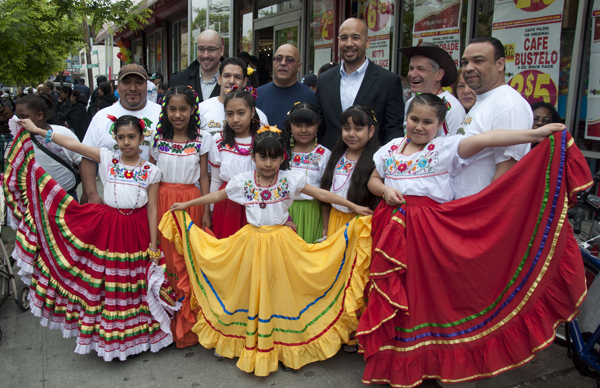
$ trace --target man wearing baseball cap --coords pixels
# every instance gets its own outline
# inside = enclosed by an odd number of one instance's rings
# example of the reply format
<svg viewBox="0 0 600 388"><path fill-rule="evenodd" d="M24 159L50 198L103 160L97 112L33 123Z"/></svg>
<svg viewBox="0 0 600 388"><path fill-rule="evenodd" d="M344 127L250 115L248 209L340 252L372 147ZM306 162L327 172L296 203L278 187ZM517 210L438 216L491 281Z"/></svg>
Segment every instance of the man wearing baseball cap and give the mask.
<svg viewBox="0 0 600 388"><path fill-rule="evenodd" d="M450 86L455 82L457 75L457 68L455 63L451 56L443 49L431 43L425 42L418 46L400 48L400 52L410 60L408 76L412 93L428 93L435 94L446 101L448 108L445 121L437 136L455 135L459 129L466 112L460 101L449 92L442 88ZM412 98L405 104L405 120L407 111ZM406 128L406 120L403 127Z"/></svg>
<svg viewBox="0 0 600 388"><path fill-rule="evenodd" d="M93 118L84 137L83 144L95 147L104 147L113 150L118 150L117 144L111 131L113 122L107 117L111 115L118 118L124 115L131 115L146 119L147 125L144 133L145 139L140 148L142 152L141 157L147 161L149 157L149 149L152 138L152 134L156 127L161 109L159 105L147 100L147 85L148 75L145 69L140 65L134 63L123 66L119 72L117 89L119 96L119 101L113 105L99 111ZM83 190L82 203L103 203L97 191L95 177L97 163L83 157L80 168Z"/></svg>
<svg viewBox="0 0 600 388"><path fill-rule="evenodd" d="M158 83L163 82L163 76L161 73L155 72L150 75L149 80L153 82L156 85L158 85Z"/></svg>

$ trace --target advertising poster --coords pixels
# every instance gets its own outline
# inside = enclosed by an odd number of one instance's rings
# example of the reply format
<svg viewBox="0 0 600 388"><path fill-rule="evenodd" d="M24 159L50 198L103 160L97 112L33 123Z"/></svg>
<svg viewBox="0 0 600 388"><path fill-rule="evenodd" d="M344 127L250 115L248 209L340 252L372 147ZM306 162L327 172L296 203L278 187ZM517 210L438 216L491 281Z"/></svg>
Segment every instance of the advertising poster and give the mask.
<svg viewBox="0 0 600 388"><path fill-rule="evenodd" d="M334 11L334 4L333 0L314 0L314 19L312 25L314 29L314 37L315 63L314 67L315 71L325 64L331 62L332 58L332 53L334 45L334 41L337 37L337 33L334 29L334 21L333 17Z"/></svg>
<svg viewBox="0 0 600 388"><path fill-rule="evenodd" d="M506 63L505 76L506 82L521 94L530 104L539 101L544 101L553 105L557 105L560 65L560 42L562 26L562 16L565 0L494 0L493 36L501 41L505 47Z"/></svg>
<svg viewBox="0 0 600 388"><path fill-rule="evenodd" d="M459 67L460 59L460 19L462 2L459 0L415 0L414 11L413 46L418 46L425 42L434 44L448 52L454 60L457 67Z"/></svg>
<svg viewBox="0 0 600 388"><path fill-rule="evenodd" d="M394 4L393 0L359 0L359 5L358 18L365 21L367 25L370 38L370 47L366 50L366 54L370 61L386 69L390 69L391 63L390 36L393 31L394 9Z"/></svg>
<svg viewBox="0 0 600 388"><path fill-rule="evenodd" d="M592 12L592 35L590 51L589 79L588 83L587 104L588 104L586 126L585 138L595 140L600 140L600 0L595 0Z"/></svg>

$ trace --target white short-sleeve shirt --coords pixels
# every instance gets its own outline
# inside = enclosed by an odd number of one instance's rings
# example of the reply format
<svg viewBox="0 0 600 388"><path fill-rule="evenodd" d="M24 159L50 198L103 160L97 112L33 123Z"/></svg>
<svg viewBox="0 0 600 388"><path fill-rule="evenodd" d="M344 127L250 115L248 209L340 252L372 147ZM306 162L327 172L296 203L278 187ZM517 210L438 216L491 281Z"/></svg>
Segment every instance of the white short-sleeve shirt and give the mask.
<svg viewBox="0 0 600 388"><path fill-rule="evenodd" d="M533 128L533 113L529 104L518 92L508 85L503 85L477 96L477 102L465 117L458 132L470 136L486 132L493 129L521 130ZM461 198L478 193L490 184L495 173L497 164L512 159L519 161L530 149L530 144L521 144L516 146L488 148L478 153L470 165L465 167L454 179L456 194L456 198Z"/></svg>
<svg viewBox="0 0 600 388"><path fill-rule="evenodd" d="M156 129L161 109L160 105L147 100L144 108L138 111L130 111L125 109L121 104L119 99L117 103L101 110L96 113L90 123L82 143L92 147L103 148L107 148L117 152L120 152L111 130L113 124L112 120L108 118L108 115L118 118L124 115L132 115L141 118L145 118L148 124L145 129L144 134L145 139L140 147L141 155L144 160L148 160L149 156L149 149L152 142L152 135Z"/></svg>
<svg viewBox="0 0 600 388"><path fill-rule="evenodd" d="M213 136L214 141L212 149L209 154L209 163L213 166L219 168L219 176L222 181L227 182L231 181L235 176L243 172L255 170L256 166L251 156L252 138L250 137L242 139L236 138L235 148L222 143L222 133L220 132Z"/></svg>
<svg viewBox="0 0 600 388"><path fill-rule="evenodd" d="M307 178L307 183L316 187L320 187L321 180L331 154L331 151L321 145L317 145L316 148L309 152L293 152L290 165L292 171L296 171L305 174ZM293 199L297 200L313 200L314 198L304 194L300 194Z"/></svg>
<svg viewBox="0 0 600 388"><path fill-rule="evenodd" d="M44 152L38 149L34 142L33 144L35 158L38 163L60 186L66 190L70 190L74 187L76 180L72 172L61 164L53 159ZM53 142L46 144L45 138L36 134L36 139L45 147L54 154L71 166L78 166L81 161L81 155L60 146ZM52 130L56 133L62 135L67 136L79 142L78 138L72 131L62 126L56 125L51 125Z"/></svg>
<svg viewBox="0 0 600 388"><path fill-rule="evenodd" d="M123 164L121 160L120 153L115 152L106 148L101 148L100 153L99 175L104 186L104 200L107 205L114 208L126 209L140 208L147 204L148 198L147 191L149 186L161 181L161 172L159 168L147 161L137 166L131 166Z"/></svg>
<svg viewBox="0 0 600 388"><path fill-rule="evenodd" d="M201 171L200 160L201 156L207 154L213 146L213 137L207 132L201 130L199 136L192 141L184 142L173 142L159 137L155 144L150 150L150 154L154 159L162 172L162 176L161 180L168 183L187 184L194 184L199 181L201 175L208 172Z"/></svg>
<svg viewBox="0 0 600 388"><path fill-rule="evenodd" d="M306 176L298 171L278 171L278 175L272 185L268 186L259 186L256 182L256 171L248 171L237 175L226 185L226 191L229 199L245 206L246 216L248 223L256 227L274 225L282 225L288 220L289 216L288 210L293 202L293 198L299 194L306 184Z"/></svg>
<svg viewBox="0 0 600 388"><path fill-rule="evenodd" d="M218 97L213 97L202 102L198 105L201 118L201 129L206 131L213 135L224 130L227 121L225 115L224 105L218 99ZM268 120L265 114L260 109L256 108L261 124L268 125Z"/></svg>
<svg viewBox="0 0 600 388"><path fill-rule="evenodd" d="M438 97L445 99L448 106L448 110L442 127L438 132L437 136L447 136L456 135L466 114L466 111L458 99L451 93L447 91L445 91L438 95ZM409 106L414 97L411 97L405 105L404 126L405 134L407 124L406 120Z"/></svg>
<svg viewBox="0 0 600 388"><path fill-rule="evenodd" d="M357 161L347 159L346 153L345 153L336 164L333 175L333 179L330 191L346 199L347 199L348 190L354 169ZM336 204L331 204L332 207L339 211L346 213L353 213L355 210Z"/></svg>
<svg viewBox="0 0 600 388"><path fill-rule="evenodd" d="M386 185L396 189L406 195L426 196L440 203L448 202L454 198L453 177L461 171L463 166L468 164L470 159L465 160L458 156L458 147L464 136L444 136L433 139L421 150L409 155L401 153L406 143L407 138L396 138L382 147L375 153L373 158L377 172L383 178Z"/></svg>

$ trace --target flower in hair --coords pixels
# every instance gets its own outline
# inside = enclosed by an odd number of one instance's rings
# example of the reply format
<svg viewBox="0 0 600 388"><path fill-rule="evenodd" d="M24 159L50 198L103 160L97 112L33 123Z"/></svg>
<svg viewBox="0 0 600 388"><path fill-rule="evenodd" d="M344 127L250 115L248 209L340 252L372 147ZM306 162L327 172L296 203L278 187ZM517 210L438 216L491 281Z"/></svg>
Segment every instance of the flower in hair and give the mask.
<svg viewBox="0 0 600 388"><path fill-rule="evenodd" d="M117 117L113 116L114 115L107 114L107 118L112 121L112 123L109 132L112 137L115 138L115 134L114 130L115 122L117 121Z"/></svg>
<svg viewBox="0 0 600 388"><path fill-rule="evenodd" d="M451 109L451 105L449 101L447 100L445 96L443 98L442 96L442 101L443 101L448 111L452 110Z"/></svg>
<svg viewBox="0 0 600 388"><path fill-rule="evenodd" d="M247 67L247 75L251 76L252 75L253 75L255 70L253 70L255 69L251 67Z"/></svg>
<svg viewBox="0 0 600 388"><path fill-rule="evenodd" d="M281 130L277 128L276 124L275 126L263 125L257 132L257 134L259 134L263 132L268 132L266 131L273 132L279 134L281 133Z"/></svg>
<svg viewBox="0 0 600 388"><path fill-rule="evenodd" d="M254 100L256 100L258 96L258 93L256 89L250 86L246 88L246 92L247 91L253 96Z"/></svg>
<svg viewBox="0 0 600 388"><path fill-rule="evenodd" d="M143 118L140 118L139 123L139 124L143 131L145 131L146 127L146 124Z"/></svg>
<svg viewBox="0 0 600 388"><path fill-rule="evenodd" d="M226 90L227 94L228 94L239 89L240 88L236 85L233 85L232 87Z"/></svg>
<svg viewBox="0 0 600 388"><path fill-rule="evenodd" d="M116 123L117 117L113 116L114 115L107 114L107 118L111 120L114 124L115 121Z"/></svg>

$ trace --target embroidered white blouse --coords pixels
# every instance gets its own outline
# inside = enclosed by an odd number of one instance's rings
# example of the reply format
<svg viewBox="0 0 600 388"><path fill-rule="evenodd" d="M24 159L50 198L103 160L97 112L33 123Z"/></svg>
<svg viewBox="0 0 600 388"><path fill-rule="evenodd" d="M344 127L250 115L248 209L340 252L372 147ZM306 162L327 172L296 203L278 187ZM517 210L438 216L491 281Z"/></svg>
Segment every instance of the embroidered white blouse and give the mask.
<svg viewBox="0 0 600 388"><path fill-rule="evenodd" d="M330 191L346 199L353 171L357 161L347 159L346 152L337 163L334 169L333 180ZM332 207L339 211L346 213L352 213L355 211L347 207L335 204L331 204Z"/></svg>
<svg viewBox="0 0 600 388"><path fill-rule="evenodd" d="M212 147L214 141L212 137L208 132L201 130L199 135L194 141L182 142L173 142L159 138L156 145L150 148L150 154L155 160L157 165L162 172L162 181L167 183L188 184L194 184L199 181L201 174L207 172L201 171L200 162L201 155L207 154Z"/></svg>
<svg viewBox="0 0 600 388"><path fill-rule="evenodd" d="M256 166L251 156L252 141L250 137L242 139L236 138L236 145L238 149L229 146L222 143L222 133L217 133L213 136L214 142L209 155L209 161L212 167L219 168L218 172L220 180L224 182L230 182L233 177L242 172L255 170Z"/></svg>
<svg viewBox="0 0 600 388"><path fill-rule="evenodd" d="M379 149L374 155L375 168L383 179L386 185L397 189L407 195L426 196L440 203L448 202L454 198L454 186L452 177L458 174L473 158L463 159L458 155L458 147L464 136L448 136L435 138L421 150L410 155L401 153L407 138L396 138Z"/></svg>
<svg viewBox="0 0 600 388"><path fill-rule="evenodd" d="M161 172L158 167L145 160L144 165L132 166L123 164L121 160L120 153L113 152L106 148L101 148L100 156L99 173L102 182L104 186L104 200L107 205L114 208L125 209L140 208L147 204L148 198L147 192L149 185L160 182L161 176Z"/></svg>
<svg viewBox="0 0 600 388"><path fill-rule="evenodd" d="M307 183L316 187L320 187L321 180L331 154L331 151L321 145L317 145L315 149L310 152L293 152L290 166L293 171L304 173L307 178ZM304 194L300 194L293 199L297 200L314 200L314 198Z"/></svg>
<svg viewBox="0 0 600 388"><path fill-rule="evenodd" d="M299 194L306 184L306 175L295 171L279 171L274 183L269 186L259 186L256 182L256 171L252 170L237 175L226 185L226 191L229 199L245 206L246 216L248 223L257 227L275 225L283 225L288 219L289 215L288 210L293 202L293 198Z"/></svg>

